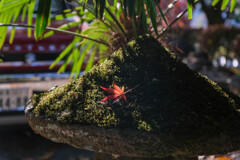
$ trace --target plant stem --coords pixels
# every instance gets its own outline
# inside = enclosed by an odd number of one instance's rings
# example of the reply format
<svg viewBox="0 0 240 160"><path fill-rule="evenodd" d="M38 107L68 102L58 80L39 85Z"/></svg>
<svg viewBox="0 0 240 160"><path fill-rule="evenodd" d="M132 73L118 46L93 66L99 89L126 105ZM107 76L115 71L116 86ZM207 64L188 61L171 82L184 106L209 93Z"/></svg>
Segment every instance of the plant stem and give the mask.
<svg viewBox="0 0 240 160"><path fill-rule="evenodd" d="M57 32L71 35L79 37L90 40L91 41L93 41L97 43L102 44L106 46L108 46L110 45L106 42L102 40L102 41L88 37L88 36L76 33L71 31L63 30L51 27L46 27L46 30L51 30ZM4 24L0 23L0 27L8 27L6 26L19 27L33 28L37 27L34 25L18 24L14 24L12 23L8 24Z"/></svg>

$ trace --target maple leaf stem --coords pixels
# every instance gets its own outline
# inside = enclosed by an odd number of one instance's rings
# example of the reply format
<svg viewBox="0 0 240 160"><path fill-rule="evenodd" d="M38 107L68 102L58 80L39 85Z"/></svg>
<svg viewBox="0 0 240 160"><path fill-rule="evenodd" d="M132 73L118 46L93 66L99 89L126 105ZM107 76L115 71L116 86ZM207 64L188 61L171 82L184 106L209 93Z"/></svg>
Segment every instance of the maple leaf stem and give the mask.
<svg viewBox="0 0 240 160"><path fill-rule="evenodd" d="M124 95L129 92L131 92L131 91L141 85L139 84L136 85L136 86L123 93Z"/></svg>

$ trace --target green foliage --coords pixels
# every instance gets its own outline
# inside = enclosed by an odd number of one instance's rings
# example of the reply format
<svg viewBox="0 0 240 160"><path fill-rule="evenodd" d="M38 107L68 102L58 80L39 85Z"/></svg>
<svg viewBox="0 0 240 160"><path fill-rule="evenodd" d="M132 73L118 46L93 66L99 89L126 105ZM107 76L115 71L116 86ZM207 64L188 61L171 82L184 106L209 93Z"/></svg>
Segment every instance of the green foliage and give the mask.
<svg viewBox="0 0 240 160"><path fill-rule="evenodd" d="M29 4L28 5L28 23L27 21L28 25L32 25L33 22L32 19L34 11L35 2L37 2L35 0L31 0ZM31 37L32 35L32 29L30 28L28 28L28 37Z"/></svg>
<svg viewBox="0 0 240 160"><path fill-rule="evenodd" d="M171 27L172 23L168 25L165 17L165 13L161 8L159 4L161 0L113 0L111 4L106 0L94 0L92 5L88 3L88 0L74 0L79 6L70 10L69 9L60 14L50 19L51 11L51 4L52 0L39 0L37 15L34 33L36 39L49 37L55 34L55 31L50 31L46 33L46 29L51 20L63 20L63 19L77 16L81 19L76 22L69 22L69 23L58 27L57 30L64 31L75 28L74 32L70 31L66 32L76 36L69 46L63 51L51 66L52 69L60 60L65 60L65 64L60 68L59 72L63 72L68 64L72 63L73 66L72 71L73 75L81 70L86 61L85 71L88 71L96 61L102 62L108 53L108 54L126 45L130 40L134 39L140 35L147 33L151 34L153 36L161 35L162 30L159 30L157 21L158 22L161 17L167 26ZM18 22L19 17L23 21L27 14L28 20L27 24L32 27L33 23L33 16L35 4L35 0L0 0L0 23L5 24L14 23ZM197 0L187 0L188 17L192 20L192 11ZM3 44L7 33L7 27L0 27L0 48ZM81 27L85 22L90 23L90 27L86 30L82 30ZM221 9L225 9L229 2L229 0L223 0ZM231 4L230 11L232 12L236 4L236 0L231 0ZM11 44L13 41L15 32L15 28L13 27L10 39ZM32 28L28 27L28 36L31 37L32 32ZM218 4L221 0L213 0L212 5ZM151 31L153 27L154 33Z"/></svg>
<svg viewBox="0 0 240 160"><path fill-rule="evenodd" d="M192 19L192 13L194 2L194 0L187 0L188 16L189 17L187 18Z"/></svg>
<svg viewBox="0 0 240 160"><path fill-rule="evenodd" d="M41 38L49 22L49 20L51 12L51 2L53 1L49 0L39 0L38 8L37 13L36 23L35 32L35 38L37 39Z"/></svg>
<svg viewBox="0 0 240 160"><path fill-rule="evenodd" d="M233 12L234 8L236 5L237 0L232 0L231 3L230 12Z"/></svg>
<svg viewBox="0 0 240 160"><path fill-rule="evenodd" d="M229 0L222 0L221 9L221 10L225 10L225 9L229 3ZM234 8L236 4L237 0L231 0L230 12L233 12ZM221 0L213 0L212 4L213 6L217 5L220 1Z"/></svg>

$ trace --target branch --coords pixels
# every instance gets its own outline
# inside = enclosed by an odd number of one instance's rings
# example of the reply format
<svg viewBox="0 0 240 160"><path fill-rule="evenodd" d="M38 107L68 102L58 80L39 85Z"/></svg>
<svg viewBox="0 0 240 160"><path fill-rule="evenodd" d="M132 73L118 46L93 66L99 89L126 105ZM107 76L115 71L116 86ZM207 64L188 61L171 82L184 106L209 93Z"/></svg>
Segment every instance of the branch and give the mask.
<svg viewBox="0 0 240 160"><path fill-rule="evenodd" d="M106 46L110 46L109 45L107 42L98 40L96 39L91 38L85 35L79 34L71 31L63 30L51 27L46 27L46 30L49 30L57 32L71 35L79 37L90 40L90 41L94 41L94 42L102 44ZM8 24L4 24L0 23L0 27L8 26L17 27L33 28L37 27L34 25L18 24L11 24L13 23Z"/></svg>
<svg viewBox="0 0 240 160"><path fill-rule="evenodd" d="M177 0L173 0L172 3L169 4L167 8L163 13L165 16L167 14L169 10L173 8L177 1L178 3L178 0Z"/></svg>

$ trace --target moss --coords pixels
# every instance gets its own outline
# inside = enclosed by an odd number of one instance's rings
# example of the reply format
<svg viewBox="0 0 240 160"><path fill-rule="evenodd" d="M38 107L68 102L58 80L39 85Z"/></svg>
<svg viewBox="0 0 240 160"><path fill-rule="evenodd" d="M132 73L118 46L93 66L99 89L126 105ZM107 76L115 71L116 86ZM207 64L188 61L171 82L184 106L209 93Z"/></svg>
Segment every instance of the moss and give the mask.
<svg viewBox="0 0 240 160"><path fill-rule="evenodd" d="M229 128L234 126L227 125L229 121L239 121L239 114L235 108L239 108L239 97L229 96L229 94L221 89L218 85L207 78L200 75L190 69L171 54L154 39L148 36L143 36L134 41L130 42L124 49L117 51L104 62L98 66L94 66L92 70L77 80L39 96L34 95L32 102L34 108L32 112L37 115L56 120L60 123L69 124L93 124L98 126L111 128L115 127L124 128L128 128L153 132L175 132L184 133L201 127L204 131L209 130L209 132ZM112 104L112 101L103 104L98 102L109 94L103 91L99 86L112 87L113 82L120 86L125 86L125 91L139 84L141 85L126 95L128 102L122 101Z"/></svg>

